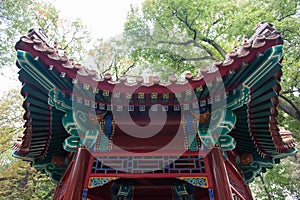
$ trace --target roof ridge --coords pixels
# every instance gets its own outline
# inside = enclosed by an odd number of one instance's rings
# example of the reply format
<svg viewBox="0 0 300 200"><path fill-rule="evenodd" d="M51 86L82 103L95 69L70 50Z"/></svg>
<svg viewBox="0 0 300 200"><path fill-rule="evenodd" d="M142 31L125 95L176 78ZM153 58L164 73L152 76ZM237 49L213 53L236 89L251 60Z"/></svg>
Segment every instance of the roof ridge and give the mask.
<svg viewBox="0 0 300 200"><path fill-rule="evenodd" d="M60 52L57 42L52 45L48 42L46 34L40 29L31 29L26 36L21 37L20 41L16 45L16 50L22 49L24 45L20 43L28 43L35 51L43 53L51 60L53 64L59 65L66 70L71 70L84 77L90 77L94 81L98 82L103 80L109 81L113 84L122 83L128 83L127 86L135 85L139 83L143 84L145 82L138 74L135 83L129 83L125 75L114 81L110 73L102 74L95 69L91 69L79 63L75 63L73 59L68 56L67 52ZM184 78L188 81L199 81L206 76L210 76L220 71L228 71L235 67L236 63L241 59L245 59L245 62L249 61L246 58L250 53L265 46L268 41L275 41L279 44L282 43L281 34L269 23L264 23L262 22L255 26L256 33L249 39L246 37L243 38L243 42L240 47L234 47L232 51L226 54L224 62L220 60L215 60L212 65L200 68L199 75L194 77L191 73L187 73ZM160 83L160 77L156 76L153 84L144 84L145 86L150 86L154 84L168 85L169 84L182 84L187 81L179 81L176 77L171 75L169 78L167 83ZM227 73L222 73L223 75Z"/></svg>

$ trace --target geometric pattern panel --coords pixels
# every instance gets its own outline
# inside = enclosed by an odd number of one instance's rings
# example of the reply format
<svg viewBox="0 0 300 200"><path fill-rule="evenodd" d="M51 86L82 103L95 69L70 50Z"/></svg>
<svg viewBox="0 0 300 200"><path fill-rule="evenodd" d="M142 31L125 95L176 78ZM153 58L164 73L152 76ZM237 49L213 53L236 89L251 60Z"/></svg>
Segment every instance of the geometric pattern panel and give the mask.
<svg viewBox="0 0 300 200"><path fill-rule="evenodd" d="M148 173L152 174L163 173L205 173L205 167L203 158L197 155L195 156L191 156L182 156L178 158L177 156L103 156L95 158L93 164L92 169L92 173L108 174L113 173L119 174L120 173L124 174L137 173L142 173L140 174Z"/></svg>

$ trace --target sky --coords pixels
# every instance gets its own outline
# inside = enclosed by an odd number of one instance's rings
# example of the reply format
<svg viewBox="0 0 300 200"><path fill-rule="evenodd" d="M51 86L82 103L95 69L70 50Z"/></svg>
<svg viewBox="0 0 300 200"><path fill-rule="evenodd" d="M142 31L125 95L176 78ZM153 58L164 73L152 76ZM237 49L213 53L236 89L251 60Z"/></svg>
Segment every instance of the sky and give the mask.
<svg viewBox="0 0 300 200"><path fill-rule="evenodd" d="M86 0L82 1L62 0L48 0L59 10L61 16L73 19L78 18L82 19L83 23L87 25L93 37L97 38L101 38L108 39L122 33L123 27L131 4L135 6L140 6L143 0Z"/></svg>
<svg viewBox="0 0 300 200"><path fill-rule="evenodd" d="M92 37L97 38L109 39L122 33L123 27L128 13L130 9L131 4L135 6L141 6L143 0L86 0L82 1L70 0L46 0L52 3L60 12L60 16L64 18L74 19L79 18L81 19L83 23L87 25ZM21 85L17 78L17 67L12 72L10 68L3 68L0 73L6 74L6 76L1 76L0 92L0 96L6 91Z"/></svg>

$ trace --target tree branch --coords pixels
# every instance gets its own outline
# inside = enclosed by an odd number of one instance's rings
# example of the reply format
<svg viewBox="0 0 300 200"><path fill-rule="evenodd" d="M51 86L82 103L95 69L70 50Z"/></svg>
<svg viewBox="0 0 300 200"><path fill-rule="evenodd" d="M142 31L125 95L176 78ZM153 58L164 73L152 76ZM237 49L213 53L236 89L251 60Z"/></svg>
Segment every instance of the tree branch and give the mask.
<svg viewBox="0 0 300 200"><path fill-rule="evenodd" d="M204 57L200 57L188 58L183 58L183 57L179 59L182 61L194 61L207 60L211 60L209 59L214 60L211 56L202 56Z"/></svg>
<svg viewBox="0 0 300 200"><path fill-rule="evenodd" d="M218 60L218 59L212 51L204 45L201 45L201 48L205 50L209 55L212 59L213 60ZM193 46L200 47L200 44L197 43L198 46L195 45Z"/></svg>
<svg viewBox="0 0 300 200"><path fill-rule="evenodd" d="M185 19L184 19L178 15L178 12L176 8L173 8L174 10L173 14L178 20L186 25L188 29L194 33L193 38L193 39L196 43L197 37L197 30L192 27L191 24L188 23L188 20L186 11L184 12L185 16ZM212 46L219 52L223 59L225 58L226 54L225 50L213 40L203 37L205 38L200 38L200 40L209 44ZM209 53L212 57L212 52L208 52ZM208 50L207 47L206 50Z"/></svg>
<svg viewBox="0 0 300 200"><path fill-rule="evenodd" d="M116 75L116 80L120 79L119 78L118 71L118 67L116 63L114 67L114 68Z"/></svg>
<svg viewBox="0 0 300 200"><path fill-rule="evenodd" d="M123 71L123 75L127 75L126 74L130 69L134 67L136 63L135 62L129 66L125 71L124 73Z"/></svg>
<svg viewBox="0 0 300 200"><path fill-rule="evenodd" d="M284 19L292 16L296 14L296 10L295 12L289 14L282 17L277 20L280 21L284 20Z"/></svg>
<svg viewBox="0 0 300 200"><path fill-rule="evenodd" d="M165 31L167 35L168 38L170 35L168 31L168 30L158 18L156 18L156 19L158 23L161 27L164 31L165 29Z"/></svg>
<svg viewBox="0 0 300 200"><path fill-rule="evenodd" d="M62 50L66 50L68 47L73 41L74 40L75 40L76 31L74 31L71 39L65 46L66 47L62 48Z"/></svg>
<svg viewBox="0 0 300 200"><path fill-rule="evenodd" d="M216 60L218 59L211 50L210 50L206 47L197 43L198 42L193 40L189 40L185 42L181 42L165 41L160 41L156 42L159 44L163 44L178 45L184 45L182 46L186 45L193 44L195 48L196 47L201 48L205 50L209 55L210 58L208 59Z"/></svg>
<svg viewBox="0 0 300 200"><path fill-rule="evenodd" d="M299 122L300 120L300 111L298 107L290 100L284 96L283 95L279 95L279 99L280 101L278 105L279 108L292 117L298 120ZM285 105L282 101L286 102L289 105Z"/></svg>
<svg viewBox="0 0 300 200"><path fill-rule="evenodd" d="M292 89L280 92L282 93L280 94L290 94L291 93L300 92L300 88L298 89L292 90Z"/></svg>
<svg viewBox="0 0 300 200"><path fill-rule="evenodd" d="M284 20L286 18L290 17L294 15L296 15L297 11L298 4L296 2L295 5L294 12L293 12L282 17L276 20L280 21Z"/></svg>
<svg viewBox="0 0 300 200"><path fill-rule="evenodd" d="M192 21L190 25L190 26L194 26L193 25L195 21L200 15L201 13L199 9L197 9L197 14Z"/></svg>
<svg viewBox="0 0 300 200"><path fill-rule="evenodd" d="M226 55L226 54L225 50L219 45L214 41L208 38L201 38L201 41L205 42L209 44L215 48L220 54L224 59Z"/></svg>
<svg viewBox="0 0 300 200"><path fill-rule="evenodd" d="M110 70L112 69L113 65L115 65L116 61L116 54L114 54L110 64L107 69L106 69L101 73L104 74Z"/></svg>
<svg viewBox="0 0 300 200"><path fill-rule="evenodd" d="M261 173L259 175L261 181L263 185L263 187L267 195L268 199L268 200L272 200L273 198L268 189L265 182L263 177Z"/></svg>
<svg viewBox="0 0 300 200"><path fill-rule="evenodd" d="M193 40L189 40L185 42L181 42L167 41L159 41L156 43L163 44L178 45L184 45L195 44L195 41Z"/></svg>
<svg viewBox="0 0 300 200"><path fill-rule="evenodd" d="M113 64L109 65L107 69L102 72L102 74L104 74L110 70L111 70L112 66L112 65Z"/></svg>
<svg viewBox="0 0 300 200"><path fill-rule="evenodd" d="M185 19L183 19L176 13L178 13L177 9L173 8L175 12L174 11L174 16L181 22L185 24L188 28L188 29L194 33L193 38L194 41L196 41L197 37L197 30L193 28L192 28L191 24L188 23L188 18L186 10L184 13L185 15Z"/></svg>

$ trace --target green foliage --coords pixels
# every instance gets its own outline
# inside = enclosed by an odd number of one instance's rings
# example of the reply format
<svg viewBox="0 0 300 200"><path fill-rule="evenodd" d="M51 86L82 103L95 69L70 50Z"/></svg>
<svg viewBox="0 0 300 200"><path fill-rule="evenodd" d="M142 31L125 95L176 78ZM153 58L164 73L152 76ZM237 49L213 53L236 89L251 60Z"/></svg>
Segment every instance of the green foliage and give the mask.
<svg viewBox="0 0 300 200"><path fill-rule="evenodd" d="M300 161L298 157L299 153L293 157L290 157L286 159L282 160L280 164L274 166L271 170L267 170L267 172L261 176L265 177L264 178L265 184L263 184L259 178L256 178L254 182L250 185L254 195L255 199L268 200L264 187L266 187L272 198L278 200L285 200L288 196L289 198L299 196L300 186L300 179L299 175L300 171Z"/></svg>
<svg viewBox="0 0 300 200"><path fill-rule="evenodd" d="M1 142L0 151L0 166L4 166L9 165L14 159L11 158L11 152L12 141L16 139L17 135L21 133L23 129L23 119L22 121L23 110L22 106L23 98L20 94L20 91L17 89L13 89L3 94L2 98L0 100L0 144Z"/></svg>
<svg viewBox="0 0 300 200"><path fill-rule="evenodd" d="M26 200L31 199L51 199L54 187L54 184L50 183L50 178L44 173L36 171L29 163L12 157L12 149L13 141L16 140L17 136L22 134L23 128L23 122L22 117L24 110L22 107L23 98L20 94L20 89L13 89L3 94L0 100L0 174L0 199L5 196L5 199L22 199Z"/></svg>
<svg viewBox="0 0 300 200"><path fill-rule="evenodd" d="M31 199L33 200L48 199L52 199L53 193L54 188L55 190L55 184L51 183L50 179L46 174L36 170L27 162L22 161L18 159L16 159L8 165L2 168L0 172L0 199L4 198L7 199L12 199L27 200Z"/></svg>
<svg viewBox="0 0 300 200"><path fill-rule="evenodd" d="M198 1L178 0L146 0L141 10L137 8L132 7L125 24L125 39L129 43L131 56L134 61L146 64L148 68L160 75L169 74L175 74L179 75L185 71L192 71L195 75L200 67L210 65L212 61L217 59L224 60L225 54L231 51L233 47L241 44L244 33L249 37L253 34L253 27L261 21L267 21L273 23L282 34L285 40L286 58L284 62L284 71L289 68L289 73L283 77L283 82L288 82L287 87L294 86L299 89L299 76L294 74L299 74L299 36L298 31L300 27L299 14L299 0L267 0L263 1L249 0L242 1L238 0L225 0L221 1L213 0ZM293 82L288 77L293 77ZM162 66L167 69L161 70Z"/></svg>
<svg viewBox="0 0 300 200"><path fill-rule="evenodd" d="M0 68L7 66L14 66L15 56L14 44L18 41L19 37L27 33L28 30L39 27L46 31L50 42L56 41L60 45L62 50L66 50L74 56L74 59L82 60L85 53L85 49L90 40L90 36L85 25L83 25L79 19L72 21L65 19L60 19L59 12L51 3L38 0L2 0L0 3L0 50L1 57L0 64Z"/></svg>
<svg viewBox="0 0 300 200"><path fill-rule="evenodd" d="M50 43L55 41L59 44L61 51L66 51L73 56L74 60L82 60L86 52L85 51L90 41L90 35L86 28L79 19L72 21L60 18L58 10L50 3L37 0L4 0L0 2L0 51L1 57L0 64L0 68L7 67L15 67L16 53L14 49L14 44L18 41L20 36L26 34L29 29L39 27L43 29L47 34ZM23 98L20 94L20 89L14 89L4 94L0 100L0 192L0 199L5 196L5 199L22 199L26 200L31 199L51 199L53 193L54 185L46 174L36 170L28 163L12 157L12 146L17 137L22 134L24 121L21 119L24 111L22 107Z"/></svg>
<svg viewBox="0 0 300 200"><path fill-rule="evenodd" d="M286 113L281 110L279 110L280 112L279 111L278 121L279 121L281 126L288 130L289 130L294 133L293 136L299 143L300 139L300 124L298 120L293 117L292 117Z"/></svg>
<svg viewBox="0 0 300 200"><path fill-rule="evenodd" d="M101 74L109 73L116 77L118 80L119 76L126 74L128 75L131 73L130 70L136 64L129 58L127 50L128 51L126 44L123 39L113 38L111 39L107 41L103 41L103 39L99 39L94 43L94 47L92 51L89 52L89 56L90 56L88 60L90 61L92 67L97 66L95 67L103 73ZM136 72L134 72L135 74L136 76Z"/></svg>

